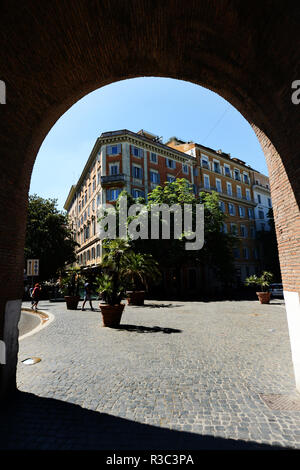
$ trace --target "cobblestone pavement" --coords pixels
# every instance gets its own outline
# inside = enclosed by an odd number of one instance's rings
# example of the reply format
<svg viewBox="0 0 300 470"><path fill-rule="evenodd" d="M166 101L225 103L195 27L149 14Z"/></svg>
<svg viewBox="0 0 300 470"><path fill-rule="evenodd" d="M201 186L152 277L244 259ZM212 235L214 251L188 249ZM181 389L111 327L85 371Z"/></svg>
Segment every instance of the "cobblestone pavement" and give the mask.
<svg viewBox="0 0 300 470"><path fill-rule="evenodd" d="M53 312L55 319L51 324L37 333L20 341L18 369L18 394L11 406L6 409L10 416L10 424L2 420L5 433L1 448L100 449L213 449L300 448L300 410L284 409L275 410L270 408L260 395L296 396L285 309L282 301L273 300L271 305L261 305L256 301L190 302L170 301L147 301L144 307L125 306L120 329L102 328L101 311L68 311L63 303L40 302L40 310ZM27 367L20 361L30 356L41 357L41 362Z"/></svg>

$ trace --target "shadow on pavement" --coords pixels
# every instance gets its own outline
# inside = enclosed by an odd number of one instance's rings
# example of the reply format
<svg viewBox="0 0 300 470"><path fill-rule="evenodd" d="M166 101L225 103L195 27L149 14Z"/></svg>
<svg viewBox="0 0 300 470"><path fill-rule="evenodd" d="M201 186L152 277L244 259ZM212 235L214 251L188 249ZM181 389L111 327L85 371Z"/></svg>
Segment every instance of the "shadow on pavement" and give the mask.
<svg viewBox="0 0 300 470"><path fill-rule="evenodd" d="M11 401L1 408L0 433L0 450L7 450L17 449L22 450L144 450L268 450L283 449L278 447L239 440L233 440L166 429L140 423L98 412L85 409L73 404L49 398L44 398L28 393L18 391L14 396Z"/></svg>
<svg viewBox="0 0 300 470"><path fill-rule="evenodd" d="M173 303L166 304L160 303L162 304L158 304L152 303L154 304L148 303L144 303L146 304L138 306L130 305L130 307L143 308L170 308L181 307L184 305L180 304L182 305L171 304Z"/></svg>
<svg viewBox="0 0 300 470"><path fill-rule="evenodd" d="M139 325L134 325L120 324L120 325L114 328L115 329L123 330L141 333L157 333L161 332L167 334L176 333L180 333L183 331L182 330L170 328L165 327L167 328L156 326L150 327Z"/></svg>

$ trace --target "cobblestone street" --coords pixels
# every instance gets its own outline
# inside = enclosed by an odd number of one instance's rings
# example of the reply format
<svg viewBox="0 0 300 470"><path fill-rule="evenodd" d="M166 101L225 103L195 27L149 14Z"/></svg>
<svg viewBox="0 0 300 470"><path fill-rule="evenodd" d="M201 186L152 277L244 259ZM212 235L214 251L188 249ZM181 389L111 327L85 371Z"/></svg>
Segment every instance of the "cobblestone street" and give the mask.
<svg viewBox="0 0 300 470"><path fill-rule="evenodd" d="M300 449L300 406L295 387L285 310L283 301L273 300L270 305L260 305L257 301L193 302L168 301L161 302L148 300L143 308L126 306L119 329L102 328L101 311L68 311L63 303L40 302L39 309L53 314L55 318L48 326L20 341L18 369L18 396L6 411L11 414L9 425L5 424L5 437L1 440L3 448L59 449L247 449L284 447ZM270 399L277 395L287 399L276 410L269 406L265 396ZM42 361L29 367L20 361L32 356L40 357ZM294 396L294 406L289 406L290 396Z"/></svg>

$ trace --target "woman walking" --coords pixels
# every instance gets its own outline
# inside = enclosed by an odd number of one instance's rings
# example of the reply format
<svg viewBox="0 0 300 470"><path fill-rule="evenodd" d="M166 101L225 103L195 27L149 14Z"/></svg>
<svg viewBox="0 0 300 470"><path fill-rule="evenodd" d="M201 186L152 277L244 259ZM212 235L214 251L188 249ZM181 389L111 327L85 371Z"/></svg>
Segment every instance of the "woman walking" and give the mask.
<svg viewBox="0 0 300 470"><path fill-rule="evenodd" d="M37 283L34 288L32 294L32 301L33 299L32 308L36 311L37 311L37 307L40 297L41 288L39 284Z"/></svg>

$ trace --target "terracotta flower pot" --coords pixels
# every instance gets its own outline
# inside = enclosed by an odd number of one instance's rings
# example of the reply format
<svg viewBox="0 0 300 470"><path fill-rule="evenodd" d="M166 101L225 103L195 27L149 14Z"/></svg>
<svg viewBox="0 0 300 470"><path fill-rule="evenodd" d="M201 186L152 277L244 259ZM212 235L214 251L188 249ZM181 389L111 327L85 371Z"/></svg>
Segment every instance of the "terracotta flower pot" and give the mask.
<svg viewBox="0 0 300 470"><path fill-rule="evenodd" d="M271 296L270 292L258 292L256 293L261 304L268 304L270 301Z"/></svg>
<svg viewBox="0 0 300 470"><path fill-rule="evenodd" d="M77 310L78 304L80 300L80 297L78 296L65 296L66 303L67 309L73 310Z"/></svg>
<svg viewBox="0 0 300 470"><path fill-rule="evenodd" d="M145 291L127 291L127 300L129 305L144 305Z"/></svg>
<svg viewBox="0 0 300 470"><path fill-rule="evenodd" d="M115 327L119 325L120 323L125 304L110 305L106 304L99 304L99 308L100 308L102 314L103 324L104 327Z"/></svg>

